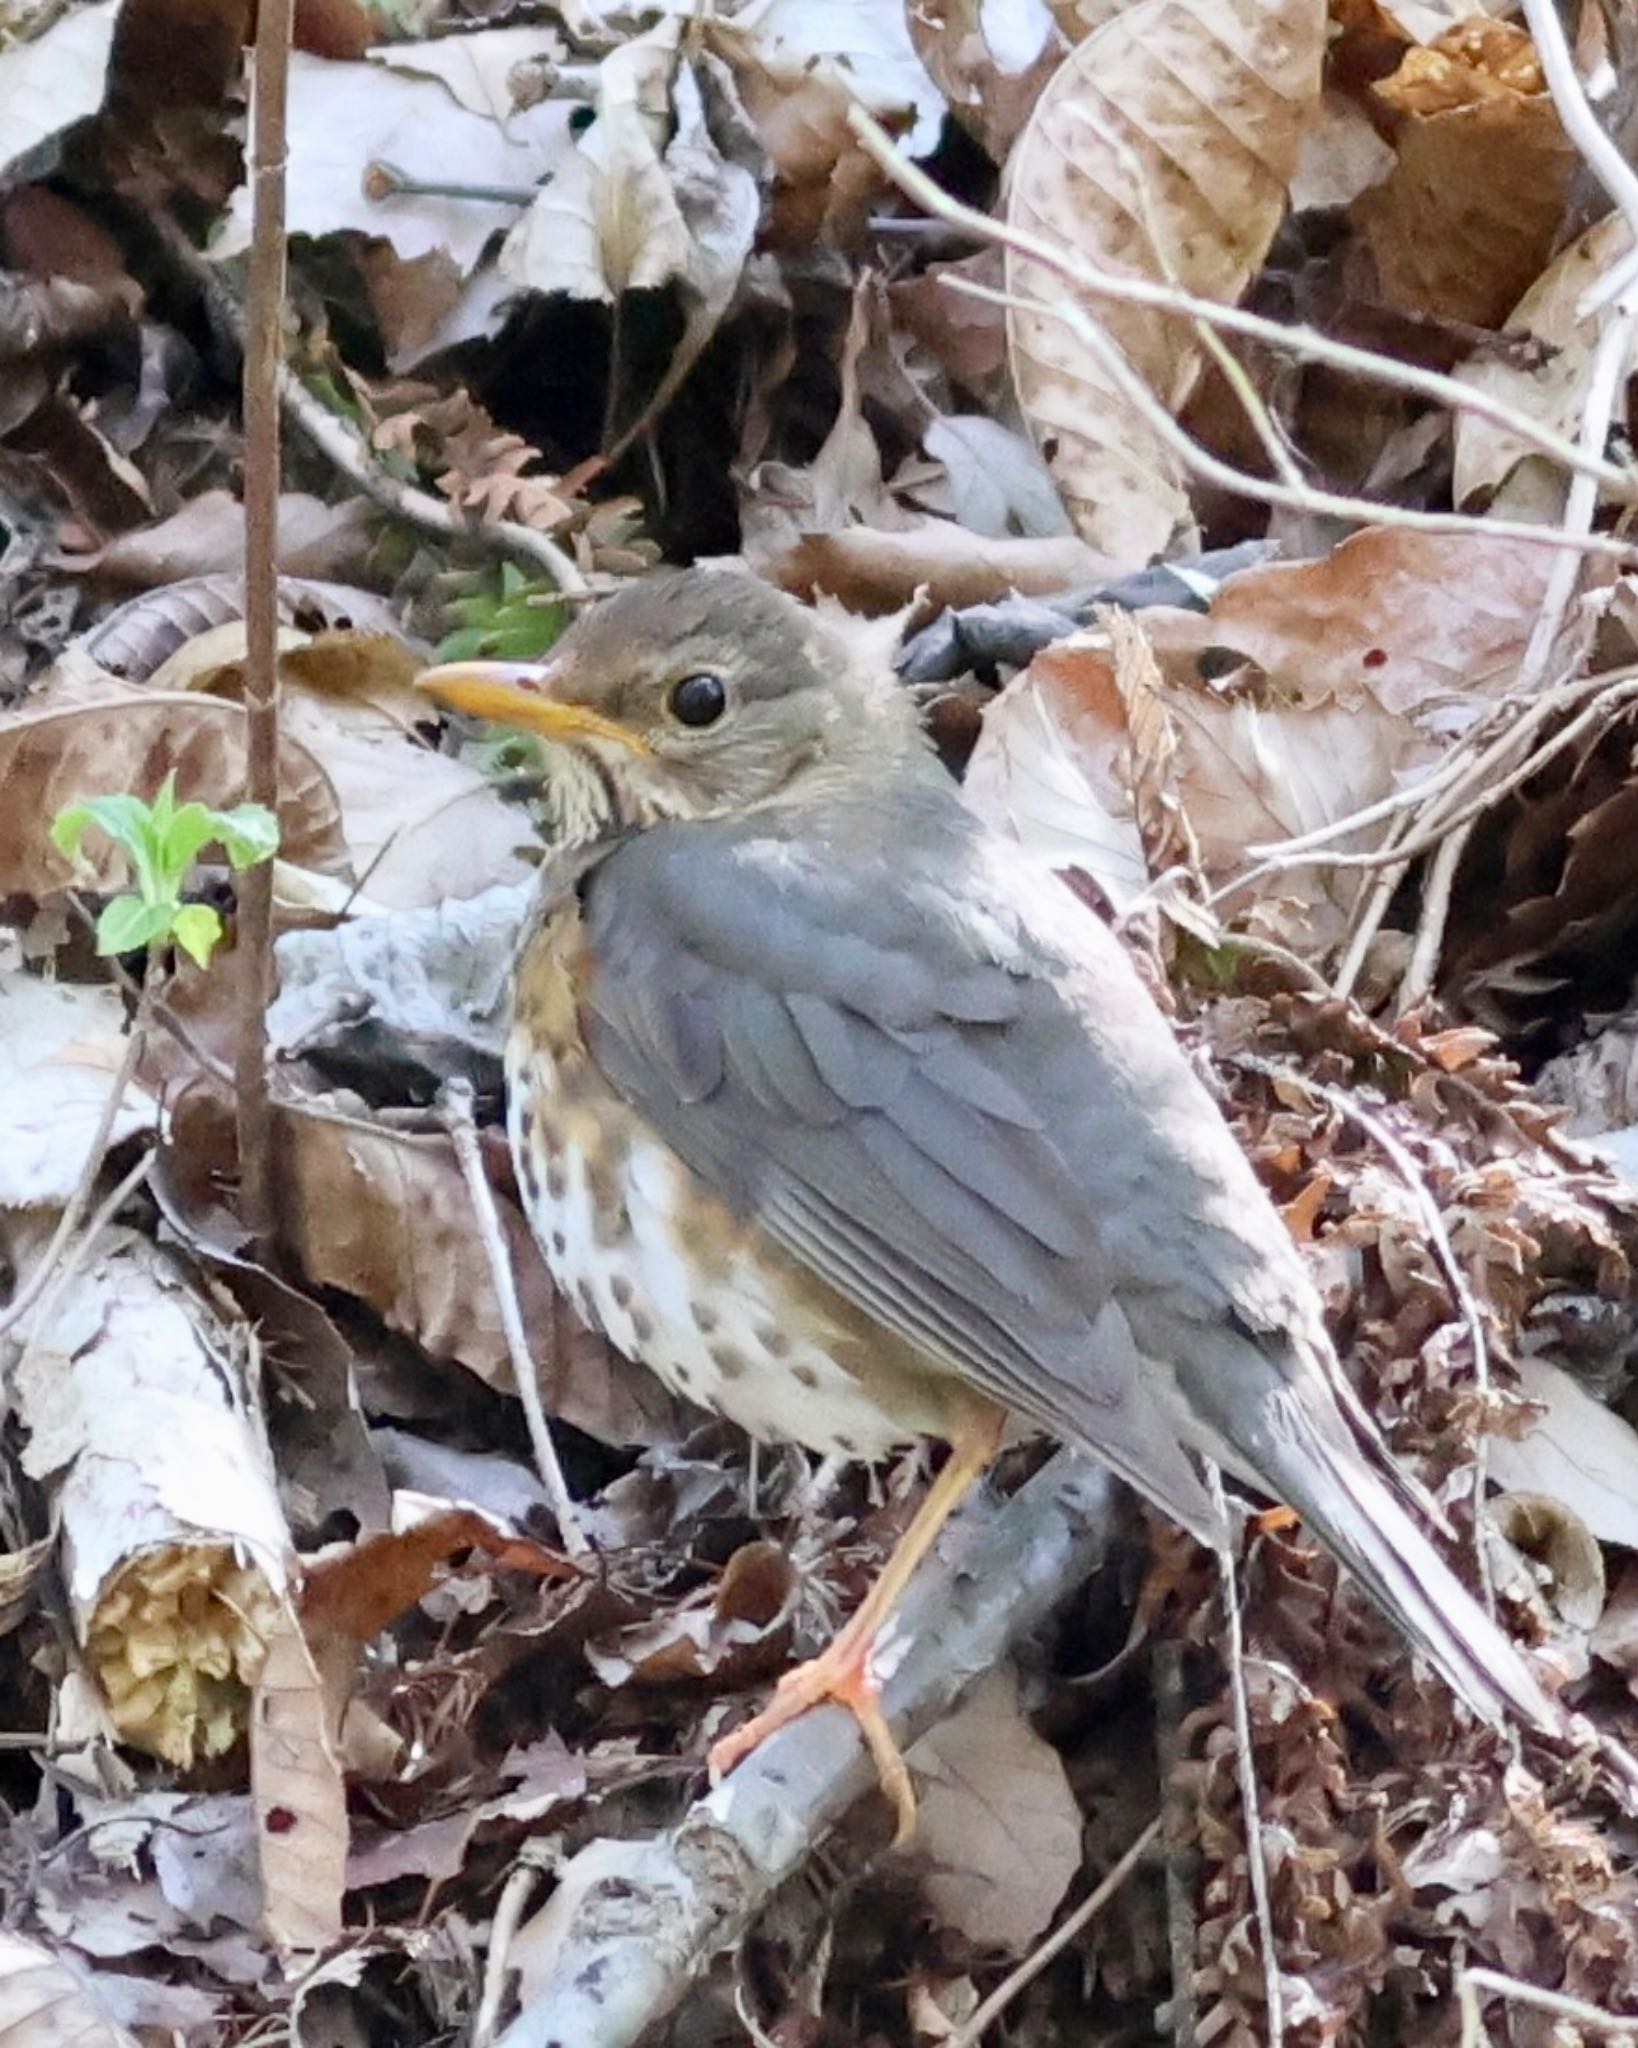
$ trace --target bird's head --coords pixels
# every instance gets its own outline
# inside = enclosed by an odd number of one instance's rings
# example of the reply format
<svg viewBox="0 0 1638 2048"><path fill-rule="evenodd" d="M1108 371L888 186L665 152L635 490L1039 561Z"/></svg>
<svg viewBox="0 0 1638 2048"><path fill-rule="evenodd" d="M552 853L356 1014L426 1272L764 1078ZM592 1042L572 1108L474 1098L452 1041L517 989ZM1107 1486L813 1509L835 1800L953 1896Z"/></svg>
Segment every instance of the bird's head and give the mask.
<svg viewBox="0 0 1638 2048"><path fill-rule="evenodd" d="M442 704L522 729L548 742L548 792L562 838L584 842L664 819L716 818L858 782L924 749L912 700L878 661L862 656L843 633L787 596L746 575L722 570L687 570L649 575L595 606L537 663L458 662L432 668L418 683Z"/></svg>

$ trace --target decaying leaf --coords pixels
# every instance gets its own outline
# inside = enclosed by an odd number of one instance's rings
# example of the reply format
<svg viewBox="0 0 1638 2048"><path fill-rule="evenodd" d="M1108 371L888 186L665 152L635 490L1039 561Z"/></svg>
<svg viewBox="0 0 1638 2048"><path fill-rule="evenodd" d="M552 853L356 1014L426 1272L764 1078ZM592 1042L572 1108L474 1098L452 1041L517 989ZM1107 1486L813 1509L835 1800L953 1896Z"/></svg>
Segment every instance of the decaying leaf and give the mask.
<svg viewBox="0 0 1638 2048"><path fill-rule="evenodd" d="M50 1485L62 1532L63 1573L78 1634L121 1738L183 1767L223 1751L243 1732L248 1690L260 1671L269 1630L290 1569L291 1545L273 1486L268 1453L240 1375L246 1368L245 1332L230 1334L189 1284L177 1263L140 1236L115 1233L62 1304L47 1299L37 1314L17 1377L19 1413L29 1433L25 1469Z"/></svg>
<svg viewBox="0 0 1638 2048"><path fill-rule="evenodd" d="M1543 82L1533 47L1523 28L1475 15L1428 46L1411 50L1394 76L1375 87L1379 98L1401 116L1395 170L1359 198L1355 211L1370 244L1384 296L1407 311L1483 326L1499 326L1544 265L1558 230L1576 157Z"/></svg>
<svg viewBox="0 0 1638 2048"><path fill-rule="evenodd" d="M89 1149L126 1046L125 1006L118 992L106 986L75 986L16 971L0 974L0 1209L64 1205L78 1186L87 1164ZM160 1106L134 1080L128 1086L109 1133L111 1145L157 1124Z"/></svg>
<svg viewBox="0 0 1638 2048"><path fill-rule="evenodd" d="M974 1688L958 1711L912 1748L907 1757L917 1782L920 1810L913 1856L922 1871L926 1897L939 1919L982 1948L1022 1954L1042 1935L1082 1863L1081 1818L1059 1755L1033 1731L1021 1707L1017 1678L1010 1670L993 1671Z"/></svg>
<svg viewBox="0 0 1638 2048"><path fill-rule="evenodd" d="M1303 130L1318 101L1326 12L1317 0L1138 0L1078 44L1044 89L1008 165L1007 211L1010 224L1065 247L1090 262L1230 302L1238 298L1261 262L1284 208ZM1073 299L1073 287L1033 258L1008 250L1007 286L1014 299L1008 314L1012 374L1021 407L1087 542L1132 567L1165 550L1191 523L1188 489L1174 459L1117 390L1080 335L1051 312L1052 303ZM1163 405L1175 412L1187 397L1199 369L1199 345L1187 325L1149 311L1106 304L1084 306Z"/></svg>

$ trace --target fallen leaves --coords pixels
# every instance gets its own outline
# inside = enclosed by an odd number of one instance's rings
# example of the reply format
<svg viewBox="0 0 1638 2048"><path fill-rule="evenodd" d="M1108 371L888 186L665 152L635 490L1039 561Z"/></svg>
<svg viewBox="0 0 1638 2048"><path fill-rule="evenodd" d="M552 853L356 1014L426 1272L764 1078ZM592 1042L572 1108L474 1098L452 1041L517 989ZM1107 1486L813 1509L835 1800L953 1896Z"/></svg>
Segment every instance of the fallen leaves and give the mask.
<svg viewBox="0 0 1638 2048"><path fill-rule="evenodd" d="M1103 267L1220 300L1236 300L1261 262L1283 210L1302 130L1317 100L1326 13L1316 0L1136 1L1079 43L1047 82L1009 163L1009 223ZM1056 307L1076 303L1074 288L1038 258L1008 247L1009 347L1018 400L1086 541L1134 567L1188 535L1192 522L1185 482L1174 452L1162 446L1087 333L1070 325ZM1174 316L1106 302L1078 307L1169 412L1182 408L1202 361L1198 339Z"/></svg>

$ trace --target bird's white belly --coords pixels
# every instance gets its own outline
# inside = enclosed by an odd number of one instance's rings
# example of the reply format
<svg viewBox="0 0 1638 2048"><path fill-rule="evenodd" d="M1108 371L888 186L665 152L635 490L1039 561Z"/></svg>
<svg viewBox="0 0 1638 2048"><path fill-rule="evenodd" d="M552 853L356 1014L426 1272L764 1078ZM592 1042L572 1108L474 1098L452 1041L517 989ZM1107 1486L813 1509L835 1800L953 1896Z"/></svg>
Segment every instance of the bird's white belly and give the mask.
<svg viewBox="0 0 1638 2048"><path fill-rule="evenodd" d="M623 1137L622 1215L612 1216L608 1190L595 1188L583 1154L524 1111L525 1100L546 1101L539 1051L534 1052L536 1088L509 1087L509 1133L532 1224L554 1282L616 1347L652 1370L680 1396L718 1411L756 1437L798 1441L819 1452L874 1460L906 1439L827 1349L806 1303L797 1329L768 1272L740 1245L712 1247L709 1261L698 1258L699 1204L690 1202L689 1172L667 1148L635 1128ZM687 1203L691 1207L695 1257L687 1256L679 1219Z"/></svg>

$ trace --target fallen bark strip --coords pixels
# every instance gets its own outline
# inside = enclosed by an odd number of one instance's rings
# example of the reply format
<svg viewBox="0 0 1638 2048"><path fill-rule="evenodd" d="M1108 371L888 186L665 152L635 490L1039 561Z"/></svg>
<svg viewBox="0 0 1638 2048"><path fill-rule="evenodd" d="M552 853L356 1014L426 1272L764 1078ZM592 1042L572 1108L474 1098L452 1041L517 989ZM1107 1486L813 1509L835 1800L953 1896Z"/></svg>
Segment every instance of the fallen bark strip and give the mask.
<svg viewBox="0 0 1638 2048"><path fill-rule="evenodd" d="M543 1911L517 1938L528 1954L524 2009L500 2037L498 2048L628 2048L674 2005L859 1797L875 1785L874 1769L852 1717L838 1707L819 1708L772 1738L665 1834L648 1841L596 1840L572 1860ZM1006 1504L976 1504L952 1528L905 1598L899 1624L883 1642L884 1703L896 1735L907 1744L941 1718L974 1680L988 1670L1102 1560L1109 1539L1115 1483L1087 1460L1062 1452Z"/></svg>

